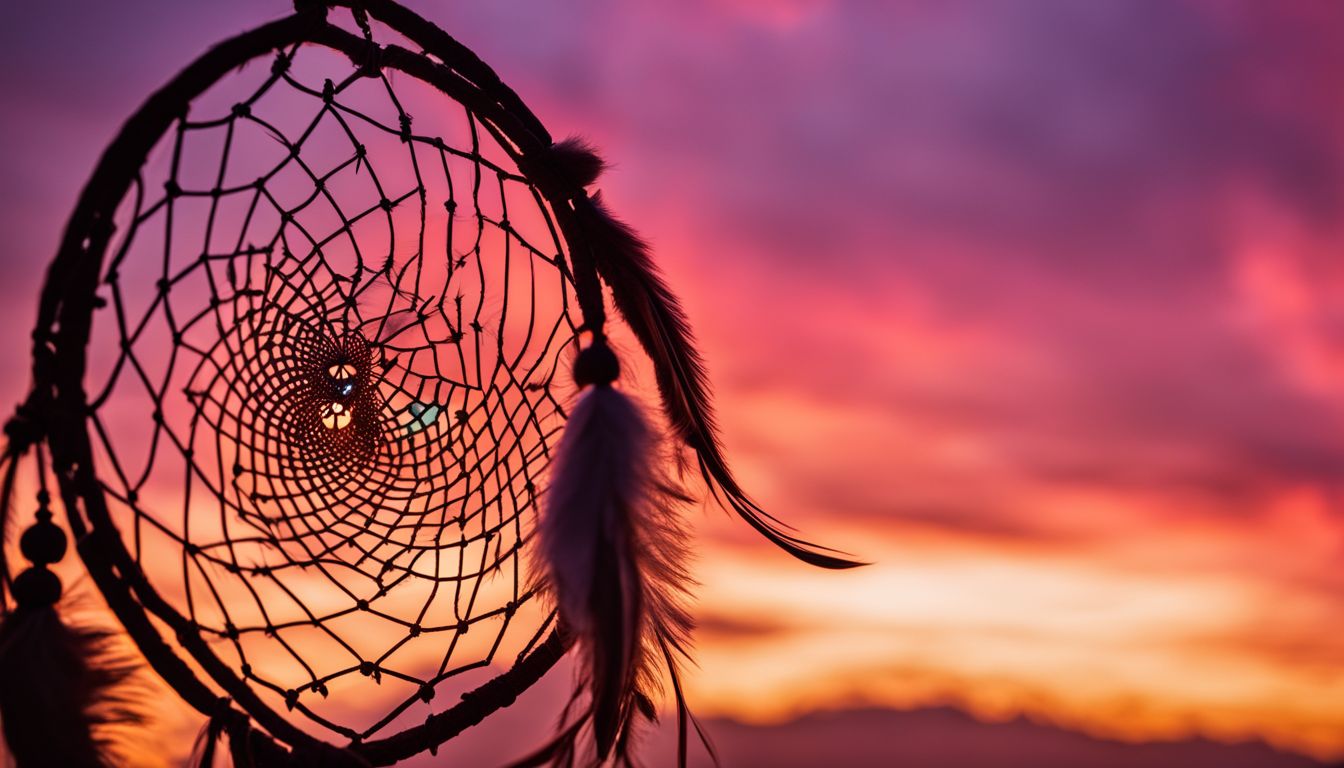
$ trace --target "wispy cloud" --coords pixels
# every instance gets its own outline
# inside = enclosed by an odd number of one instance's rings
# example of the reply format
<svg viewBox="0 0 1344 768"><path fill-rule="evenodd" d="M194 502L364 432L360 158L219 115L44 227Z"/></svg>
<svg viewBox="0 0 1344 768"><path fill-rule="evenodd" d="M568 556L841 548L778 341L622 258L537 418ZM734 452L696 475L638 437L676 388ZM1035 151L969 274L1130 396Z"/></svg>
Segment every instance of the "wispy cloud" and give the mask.
<svg viewBox="0 0 1344 768"><path fill-rule="evenodd" d="M1343 641L1344 597L1344 389L1340 213L1344 212L1343 9L1331 3L1092 2L837 3L824 0L534 3L417 4L492 63L556 132L589 135L615 164L601 185L622 214L648 235L691 311L717 384L724 433L740 473L767 508L817 538L878 562L857 574L810 573L716 515L702 523L703 669L690 683L708 711L752 720L866 702L907 708L951 701L985 717L1033 716L1126 739L1179 737L1256 738L1321 755L1344 755ZM1 70L5 103L23 105L25 120L5 121L0 220L8 236L4 320L26 325L40 272L76 190L120 118L172 69L219 34L285 11L280 3L253 3L208 11L141 1L108 18L37 3L18 8ZM166 46L132 44L131 18L141 18ZM2 380L10 400L23 388L17 365ZM12 333L3 349L21 359L27 339Z"/></svg>

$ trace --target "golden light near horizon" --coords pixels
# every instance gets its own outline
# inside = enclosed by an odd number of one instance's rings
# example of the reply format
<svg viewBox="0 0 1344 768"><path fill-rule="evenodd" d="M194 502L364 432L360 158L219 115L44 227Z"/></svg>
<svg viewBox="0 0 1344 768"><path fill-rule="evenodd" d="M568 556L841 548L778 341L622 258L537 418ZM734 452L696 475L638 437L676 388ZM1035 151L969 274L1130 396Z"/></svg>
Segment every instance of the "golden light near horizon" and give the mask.
<svg viewBox="0 0 1344 768"><path fill-rule="evenodd" d="M687 685L710 712L756 723L780 723L817 708L959 706L990 722L1024 716L1131 743L1202 736L1231 741L1262 737L1281 747L1332 759L1344 753L1344 674L1325 674L1311 659L1265 655L1257 646L1267 605L1286 622L1327 620L1338 610L1327 599L1305 600L1286 585L1274 588L1249 575L1230 573L1199 575L1138 565L1125 555L1004 548L982 537L954 535L919 527L862 539L876 564L832 579L792 570L787 562L738 547L722 549L700 567L705 589L699 670ZM1344 642L1322 637L1323 647L1344 656Z"/></svg>

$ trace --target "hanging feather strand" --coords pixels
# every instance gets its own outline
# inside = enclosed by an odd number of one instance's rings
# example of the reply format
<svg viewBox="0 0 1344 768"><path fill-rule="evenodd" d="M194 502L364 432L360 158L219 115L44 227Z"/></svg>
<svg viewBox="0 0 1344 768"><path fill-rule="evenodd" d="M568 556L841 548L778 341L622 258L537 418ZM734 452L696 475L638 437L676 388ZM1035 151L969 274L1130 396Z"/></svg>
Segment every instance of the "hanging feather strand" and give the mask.
<svg viewBox="0 0 1344 768"><path fill-rule="evenodd" d="M116 734L143 721L138 698L126 682L136 668L117 648L116 638L107 631L65 623L55 605L31 607L21 606L6 616L0 630L0 715L8 748L18 768L57 766L65 768L101 768L117 764Z"/></svg>
<svg viewBox="0 0 1344 768"><path fill-rule="evenodd" d="M659 689L661 662L665 662L677 688L679 712L685 712L676 677L680 661L686 657L692 621L684 604L690 580L685 567L685 535L678 508L687 499L659 474L653 434L635 402L610 386L617 367L614 356L600 338L581 353L575 367L579 383L590 384L571 413L553 463L553 472L538 530L539 555L563 625L574 638L581 656L581 685L590 694L583 721L592 727L596 765L609 759L623 763L637 718L654 719L651 696ZM578 725L571 725L527 764L573 764Z"/></svg>
<svg viewBox="0 0 1344 768"><path fill-rule="evenodd" d="M551 166L556 169L559 176L566 179L577 188L585 188L593 184L606 168L606 163L597 153L595 147L583 137L573 136L548 147L547 159Z"/></svg>
<svg viewBox="0 0 1344 768"><path fill-rule="evenodd" d="M65 622L56 606L62 589L58 577L44 566L58 559L65 549L64 534L52 522L45 508L38 512L38 521L21 537L21 549L35 564L14 578L12 589L17 605L0 621L0 714L5 740L17 768L56 766L72 768L100 768L116 764L117 733L143 722L137 686L127 683L137 667L120 649L113 632Z"/></svg>
<svg viewBox="0 0 1344 768"><path fill-rule="evenodd" d="M67 549L66 535L52 520L44 457L23 409L4 428L9 441L5 448L0 493L0 529L7 529L13 512L16 469L31 449L36 459L39 489L35 521L21 535L18 548L31 565L10 581L8 562L3 562L5 580L14 604L5 603L0 626L0 722L8 751L17 768L103 768L117 763L118 734L144 721L139 688L128 680L138 668L111 632L64 621L57 606L62 594L61 580L49 567L62 559Z"/></svg>
<svg viewBox="0 0 1344 768"><path fill-rule="evenodd" d="M731 508L762 535L798 559L822 568L842 569L864 564L795 536L786 525L766 513L745 494L728 467L719 442L704 363L696 349L687 318L676 297L656 269L645 242L628 226L614 217L605 206L599 194L575 201L575 213L586 236L591 243L598 272L612 291L615 304L654 363L658 387L671 426L681 440L696 453L701 474L713 494Z"/></svg>

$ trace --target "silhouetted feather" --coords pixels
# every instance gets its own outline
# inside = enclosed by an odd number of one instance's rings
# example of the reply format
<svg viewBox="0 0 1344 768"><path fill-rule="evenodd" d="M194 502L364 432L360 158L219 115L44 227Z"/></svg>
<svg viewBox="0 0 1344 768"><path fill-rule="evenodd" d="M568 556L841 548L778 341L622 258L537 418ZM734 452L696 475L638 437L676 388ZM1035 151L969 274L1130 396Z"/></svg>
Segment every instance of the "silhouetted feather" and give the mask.
<svg viewBox="0 0 1344 768"><path fill-rule="evenodd" d="M211 716L198 734L187 764L192 768L213 768L218 744L223 735L223 719Z"/></svg>
<svg viewBox="0 0 1344 768"><path fill-rule="evenodd" d="M0 462L3 467L0 471L0 614L8 613L9 607L8 593L10 576L7 554L9 535L9 528L18 462L18 458L11 448L6 448Z"/></svg>
<svg viewBox="0 0 1344 768"><path fill-rule="evenodd" d="M680 679L679 666L670 643L664 642L661 646L668 668L677 710L678 746L678 768L684 768L687 764L688 722L693 725L700 741L706 749L714 765L720 765L716 749L697 718L691 712L686 702ZM678 650L684 656L684 651Z"/></svg>
<svg viewBox="0 0 1344 768"><path fill-rule="evenodd" d="M796 537L748 498L733 476L720 449L704 364L695 347L689 323L674 294L660 276L643 240L629 227L614 217L605 207L599 195L574 202L580 223L593 248L597 269L611 290L617 307L654 363L657 382L670 424L677 434L697 455L699 467L711 492L771 541L802 561L825 568L848 568L864 564Z"/></svg>
<svg viewBox="0 0 1344 768"><path fill-rule="evenodd" d="M117 764L115 728L142 723L142 711L135 687L126 687L135 665L117 649L113 635L107 631L65 624L54 605L19 608L7 615L0 629L0 714L6 742L18 768L57 766L69 768L101 768Z"/></svg>
<svg viewBox="0 0 1344 768"><path fill-rule="evenodd" d="M582 189L594 183L607 166L590 143L583 138L574 136L552 145L548 151L550 161L563 177Z"/></svg>

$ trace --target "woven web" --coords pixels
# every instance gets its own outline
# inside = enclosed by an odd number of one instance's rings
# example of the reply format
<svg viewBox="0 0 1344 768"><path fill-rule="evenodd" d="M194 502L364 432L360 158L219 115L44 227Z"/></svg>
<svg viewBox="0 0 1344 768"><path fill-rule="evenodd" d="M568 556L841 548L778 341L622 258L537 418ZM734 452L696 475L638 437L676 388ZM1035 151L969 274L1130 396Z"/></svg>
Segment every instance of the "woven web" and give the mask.
<svg viewBox="0 0 1344 768"><path fill-rule="evenodd" d="M108 261L90 351L89 397L98 469L126 544L166 603L267 700L357 741L454 703L439 689L491 676L538 642L551 619L534 605L520 552L532 528L536 497L570 390L554 381L578 325L560 239L547 205L473 113L415 80L360 68L322 48L281 51L269 69L258 62L200 98L164 138L121 209L120 237Z"/></svg>

